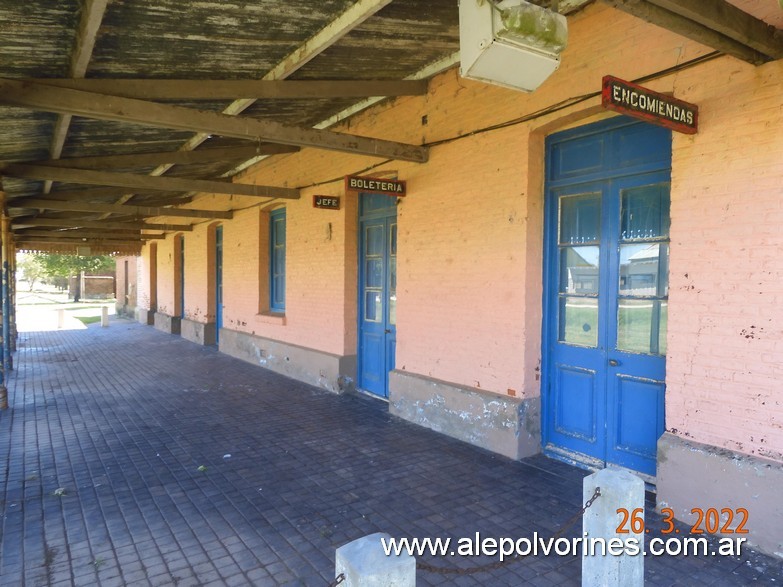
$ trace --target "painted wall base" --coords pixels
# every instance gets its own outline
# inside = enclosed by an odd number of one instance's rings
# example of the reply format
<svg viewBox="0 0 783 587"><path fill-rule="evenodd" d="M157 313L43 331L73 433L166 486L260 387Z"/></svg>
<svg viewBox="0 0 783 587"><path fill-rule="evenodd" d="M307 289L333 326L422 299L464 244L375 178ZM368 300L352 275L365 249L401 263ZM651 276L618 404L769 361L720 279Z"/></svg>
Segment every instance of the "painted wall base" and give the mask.
<svg viewBox="0 0 783 587"><path fill-rule="evenodd" d="M215 323L203 323L187 319L181 319L181 336L185 339L201 345L213 345L217 344L216 333L216 327Z"/></svg>
<svg viewBox="0 0 783 587"><path fill-rule="evenodd" d="M155 324L155 316L156 312L152 310L149 310L137 308L135 314L135 318L139 323L151 326Z"/></svg>
<svg viewBox="0 0 783 587"><path fill-rule="evenodd" d="M540 398L521 399L488 392L398 370L390 372L390 413L409 421L508 457L512 459L520 459L540 452Z"/></svg>
<svg viewBox="0 0 783 587"><path fill-rule="evenodd" d="M220 329L219 351L232 356L266 368L297 380L337 393L353 390L356 371L356 355L341 356L227 329Z"/></svg>
<svg viewBox="0 0 783 587"><path fill-rule="evenodd" d="M156 329L172 334L176 334L179 335L181 331L181 318L171 316L158 312L154 313L154 319L153 324Z"/></svg>
<svg viewBox="0 0 783 587"><path fill-rule="evenodd" d="M657 484L657 509L668 507L674 511L676 518L687 523L696 523L697 517L691 514L691 508L699 508L703 511L710 507L731 509L744 508L748 510L747 535L726 535L733 538L742 537L747 539L749 544L768 554L783 558L783 533L780 528L783 517L783 502L780 498L780 489L783 485L783 463L747 455L683 439L666 432L658 441Z"/></svg>

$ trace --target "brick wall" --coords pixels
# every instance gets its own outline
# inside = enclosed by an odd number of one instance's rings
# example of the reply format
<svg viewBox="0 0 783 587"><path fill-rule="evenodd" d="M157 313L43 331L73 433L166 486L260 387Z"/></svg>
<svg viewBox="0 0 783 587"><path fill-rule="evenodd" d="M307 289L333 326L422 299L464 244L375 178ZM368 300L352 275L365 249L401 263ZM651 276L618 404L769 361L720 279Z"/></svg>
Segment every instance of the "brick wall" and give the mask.
<svg viewBox="0 0 783 587"><path fill-rule="evenodd" d="M783 461L783 399L780 382L783 378L783 197L783 108L781 104L783 63L779 62L752 69L724 59L706 66L687 83L678 84L678 95L701 106L700 132L696 135L675 137L673 148L672 251L670 269L670 307L667 373L667 428L676 433L701 442Z"/></svg>
<svg viewBox="0 0 783 587"><path fill-rule="evenodd" d="M781 122L782 62L756 68L728 57L721 58L644 84L701 105L701 131L693 137L674 136L673 154L671 286L667 379L667 426L695 440L780 459L783 434L781 399L773 382L781 376L783 353L780 244L783 134ZM540 355L544 137L549 133L607 116L596 97L527 122L432 147L427 165L393 161L374 170L408 180L409 195L399 207L398 368L502 394L537 396ZM301 200L274 203L287 207L287 293L285 321L260 313L259 286L266 264L261 226L264 204L247 197L203 196L193 207L240 210L224 226L224 326L336 354L353 354L356 349L356 194L344 194L341 177L378 163L376 158L304 149L301 153L275 157L245 172L237 181L299 187L335 179L317 187L303 187ZM575 96L597 91L605 73L632 80L708 53L709 49L597 3L570 20L569 44L560 69L536 93L526 94L460 79L454 69L432 80L428 96L391 99L343 125L346 132L414 143L438 141L531 114ZM202 317L207 303L206 222L186 235L187 313ZM159 307L170 314L174 299L173 248L171 235L158 246ZM343 196L343 209L338 212L312 209L312 194Z"/></svg>

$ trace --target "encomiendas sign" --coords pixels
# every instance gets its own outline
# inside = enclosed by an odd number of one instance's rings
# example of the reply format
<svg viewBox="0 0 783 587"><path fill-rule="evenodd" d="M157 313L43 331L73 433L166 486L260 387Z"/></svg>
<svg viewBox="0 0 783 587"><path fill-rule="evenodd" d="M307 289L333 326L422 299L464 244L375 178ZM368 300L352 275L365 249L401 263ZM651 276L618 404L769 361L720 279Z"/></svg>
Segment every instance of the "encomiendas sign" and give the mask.
<svg viewBox="0 0 783 587"><path fill-rule="evenodd" d="M612 76L604 76L602 90L602 104L605 108L644 120L686 134L695 134L698 129L698 106L648 89L633 83L621 80Z"/></svg>

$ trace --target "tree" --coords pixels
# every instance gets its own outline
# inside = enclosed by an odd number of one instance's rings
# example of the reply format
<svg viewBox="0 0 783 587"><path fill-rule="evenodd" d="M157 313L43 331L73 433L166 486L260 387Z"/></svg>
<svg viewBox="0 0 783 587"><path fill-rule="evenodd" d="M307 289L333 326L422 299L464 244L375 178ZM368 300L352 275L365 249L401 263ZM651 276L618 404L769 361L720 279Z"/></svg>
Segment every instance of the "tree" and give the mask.
<svg viewBox="0 0 783 587"><path fill-rule="evenodd" d="M40 260L33 254L20 253L17 259L17 269L20 273L23 279L28 282L29 291L33 291L36 281L40 280L45 277L45 270Z"/></svg>
<svg viewBox="0 0 783 587"><path fill-rule="evenodd" d="M76 275L83 271L89 273L95 273L114 270L115 264L114 258L110 256L83 256L43 253L20 253L17 259L17 267L23 277L29 284L30 291L32 291L36 281L47 280L51 282L57 282L66 283L71 276Z"/></svg>
<svg viewBox="0 0 783 587"><path fill-rule="evenodd" d="M41 264L44 270L44 275L48 277L55 277L68 278L81 272L93 273L113 270L115 263L114 258L110 256L83 256L43 253L35 253L34 256Z"/></svg>

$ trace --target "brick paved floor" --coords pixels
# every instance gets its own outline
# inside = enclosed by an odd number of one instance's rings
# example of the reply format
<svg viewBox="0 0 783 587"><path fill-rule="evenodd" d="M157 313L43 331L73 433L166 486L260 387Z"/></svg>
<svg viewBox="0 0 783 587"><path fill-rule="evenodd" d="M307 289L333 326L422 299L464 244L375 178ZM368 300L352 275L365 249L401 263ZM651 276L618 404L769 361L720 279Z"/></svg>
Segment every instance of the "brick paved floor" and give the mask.
<svg viewBox="0 0 783 587"><path fill-rule="evenodd" d="M580 507L582 471L542 457L513 462L390 417L383 402L352 395L338 397L143 326L117 318L109 328L22 333L14 373L8 381L11 408L0 415L2 526L0 576L1 585L181 585L326 585L333 572L334 548L365 534L383 530L395 536L510 536L549 535ZM646 572L649 585L783 585L783 562L748 552L741 558L647 558ZM577 558L535 557L483 575L444 578L419 572L419 585L571 585L579 583L580 567ZM468 566L482 561L449 559L441 564ZM648 510L653 528L660 519Z"/></svg>

